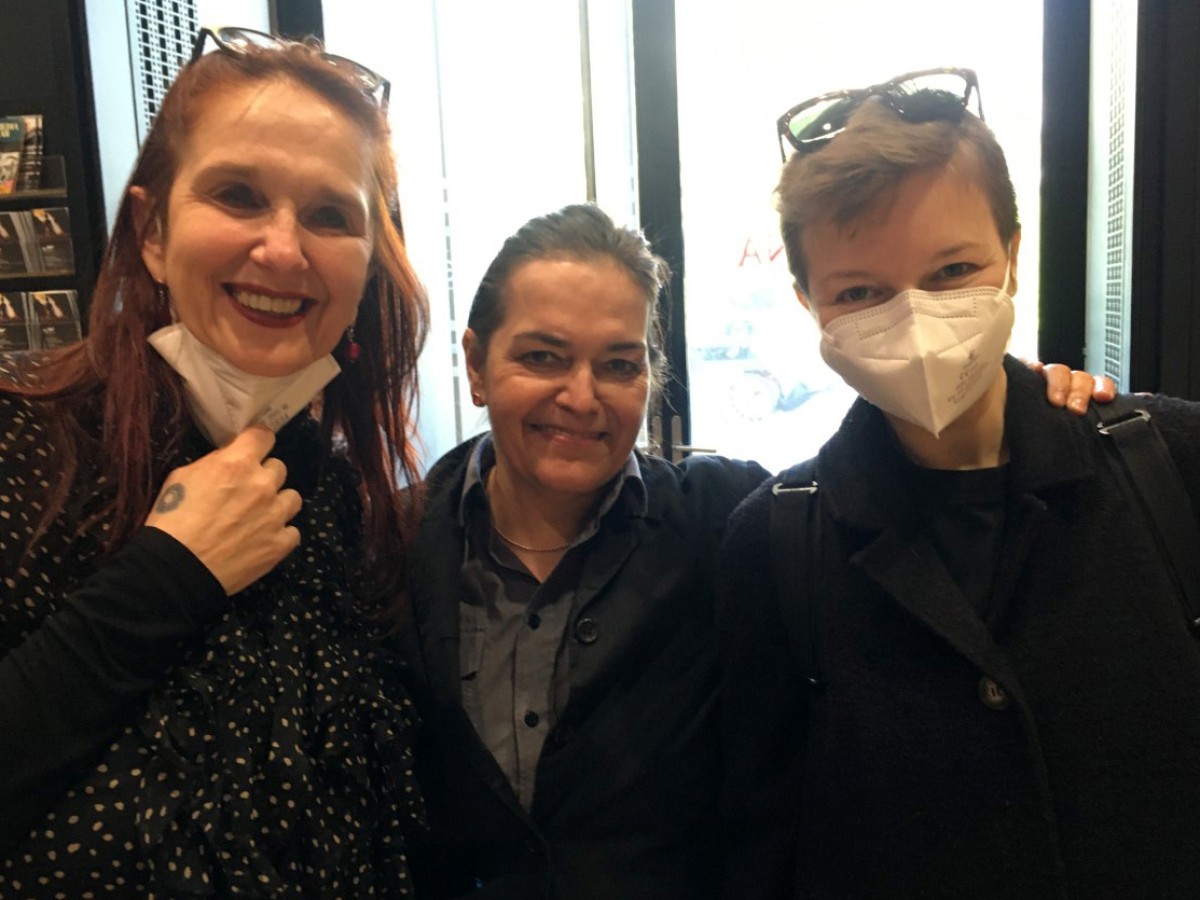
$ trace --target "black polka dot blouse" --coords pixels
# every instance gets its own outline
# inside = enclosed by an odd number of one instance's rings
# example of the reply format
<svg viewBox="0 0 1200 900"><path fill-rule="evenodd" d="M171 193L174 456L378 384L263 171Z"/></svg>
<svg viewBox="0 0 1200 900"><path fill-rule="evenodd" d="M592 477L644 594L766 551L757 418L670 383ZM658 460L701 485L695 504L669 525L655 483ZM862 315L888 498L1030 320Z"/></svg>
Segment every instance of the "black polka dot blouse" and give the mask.
<svg viewBox="0 0 1200 900"><path fill-rule="evenodd" d="M205 896L345 898L411 896L406 849L423 827L423 807L411 765L415 720L402 666L378 647L355 609L351 571L360 515L352 474L342 460L322 458L315 423L303 416L282 430L275 450L306 503L294 523L302 530L302 546L267 576L231 599L190 552L158 530L144 527L118 554L100 560L101 529L90 523L89 512L111 487L82 466L66 508L27 557L24 551L39 517L39 497L53 481L47 435L35 404L0 393L0 820L0 898L179 897ZM211 449L197 433L186 439L177 466L192 461ZM0 377L11 377L11 357L0 356Z"/></svg>

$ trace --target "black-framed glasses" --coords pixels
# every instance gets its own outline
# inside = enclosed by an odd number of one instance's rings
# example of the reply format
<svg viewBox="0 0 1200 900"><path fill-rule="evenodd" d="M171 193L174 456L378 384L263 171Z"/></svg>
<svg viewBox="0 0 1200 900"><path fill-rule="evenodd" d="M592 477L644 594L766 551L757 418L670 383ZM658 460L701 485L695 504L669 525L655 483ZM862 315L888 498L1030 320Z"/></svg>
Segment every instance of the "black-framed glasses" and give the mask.
<svg viewBox="0 0 1200 900"><path fill-rule="evenodd" d="M270 34L252 29L230 26L222 26L217 28L202 27L198 33L194 44L191 62L203 55L205 42L209 37L220 50L237 55L244 54L250 46L268 49L277 49L287 45L288 41ZM323 52L319 55L332 65L349 72L361 83L365 93L375 98L382 109L386 110L390 95L390 82L377 73L363 65L347 58L333 54Z"/></svg>
<svg viewBox="0 0 1200 900"><path fill-rule="evenodd" d="M976 72L965 68L935 68L908 73L879 84L857 89L835 91L812 98L792 107L777 120L777 127L782 159L787 160L787 143L798 153L810 153L818 150L843 131L850 116L867 98L877 97L907 122L921 122L958 119L966 112L973 112L982 121L983 115ZM969 109L973 101L975 110Z"/></svg>

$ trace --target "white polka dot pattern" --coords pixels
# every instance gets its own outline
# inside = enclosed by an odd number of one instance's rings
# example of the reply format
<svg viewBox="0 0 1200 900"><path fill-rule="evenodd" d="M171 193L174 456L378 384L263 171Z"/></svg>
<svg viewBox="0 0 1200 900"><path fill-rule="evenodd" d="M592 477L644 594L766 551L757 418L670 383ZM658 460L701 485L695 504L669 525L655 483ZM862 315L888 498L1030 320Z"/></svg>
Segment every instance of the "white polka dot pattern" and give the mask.
<svg viewBox="0 0 1200 900"><path fill-rule="evenodd" d="M306 501L298 519L303 545L276 570L234 598L227 613L211 626L203 643L185 654L90 771L0 867L0 897L200 896L287 897L403 897L411 894L405 854L407 838L423 827L423 807L412 770L412 742L416 719L397 663L377 649L361 619L352 614L346 564L356 542L357 500L350 471L340 459L320 464L315 423L296 421L281 433L277 450ZM34 526L39 508L32 500L51 480L45 431L24 400L0 396L0 653L19 644L97 564L99 530L81 535L60 516L26 565L14 565ZM73 495L72 509L86 509L107 487L96 481ZM196 435L175 466L191 461L208 449Z"/></svg>

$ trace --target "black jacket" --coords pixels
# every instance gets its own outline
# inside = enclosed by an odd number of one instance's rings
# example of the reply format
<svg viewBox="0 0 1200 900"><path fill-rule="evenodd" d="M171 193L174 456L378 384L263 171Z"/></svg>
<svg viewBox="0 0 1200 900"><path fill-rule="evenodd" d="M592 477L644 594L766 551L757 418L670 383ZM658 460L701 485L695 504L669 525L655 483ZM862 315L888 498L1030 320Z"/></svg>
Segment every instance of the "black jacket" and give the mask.
<svg viewBox="0 0 1200 900"><path fill-rule="evenodd" d="M417 771L428 803L435 840L412 853L419 897L448 897L470 892L472 897L699 898L714 893L716 872L716 803L719 775L711 574L715 554L728 513L768 473L756 465L700 456L678 467L655 458L639 457L648 500L646 517L631 516L621 503L608 513L591 542L569 624L570 696L556 728L550 733L538 764L533 809L528 815L472 726L460 702L458 645L464 536L456 515L472 441L452 451L430 472L426 516L413 548L415 644L427 677Z"/></svg>
<svg viewBox="0 0 1200 900"><path fill-rule="evenodd" d="M1195 898L1200 883L1200 654L1142 516L1129 508L1092 424L1045 406L1041 379L1009 360L1006 426L1010 451L1005 534L993 588L1004 612L989 629L962 595L912 514L917 505L905 492L901 458L881 413L860 400L816 459L826 570L817 583L815 621L821 681L813 690L802 680L784 632L768 550L769 484L757 490L733 516L718 575L728 767L725 800L738 834L729 865L729 896L843 898ZM1146 403L1164 434L1196 504L1200 493L1200 406L1156 397Z"/></svg>

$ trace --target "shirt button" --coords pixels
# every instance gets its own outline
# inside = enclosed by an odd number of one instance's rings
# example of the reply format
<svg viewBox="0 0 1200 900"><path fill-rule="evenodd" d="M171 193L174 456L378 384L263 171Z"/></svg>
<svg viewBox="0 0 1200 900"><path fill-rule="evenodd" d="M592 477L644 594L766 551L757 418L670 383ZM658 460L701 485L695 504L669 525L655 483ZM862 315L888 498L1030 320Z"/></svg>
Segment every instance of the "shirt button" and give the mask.
<svg viewBox="0 0 1200 900"><path fill-rule="evenodd" d="M986 676L979 680L978 688L980 699L989 708L995 710L1003 710L1010 706L1011 701L1008 695L996 681Z"/></svg>
<svg viewBox="0 0 1200 900"><path fill-rule="evenodd" d="M540 718L538 714L534 711L530 710L524 714L524 722L528 727L533 728L539 724Z"/></svg>
<svg viewBox="0 0 1200 900"><path fill-rule="evenodd" d="M530 628L535 630L541 625L541 617L536 613L532 613L528 616L527 623Z"/></svg>
<svg viewBox="0 0 1200 900"><path fill-rule="evenodd" d="M575 630L575 634L578 641L583 644L588 645L593 643L598 639L599 633L599 625L594 619L588 618L583 618L577 624Z"/></svg>

